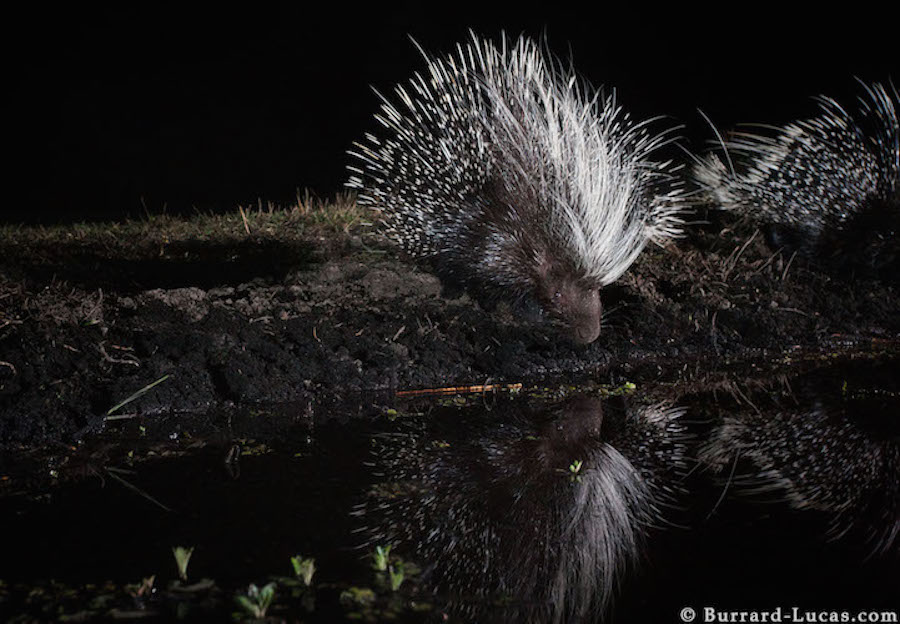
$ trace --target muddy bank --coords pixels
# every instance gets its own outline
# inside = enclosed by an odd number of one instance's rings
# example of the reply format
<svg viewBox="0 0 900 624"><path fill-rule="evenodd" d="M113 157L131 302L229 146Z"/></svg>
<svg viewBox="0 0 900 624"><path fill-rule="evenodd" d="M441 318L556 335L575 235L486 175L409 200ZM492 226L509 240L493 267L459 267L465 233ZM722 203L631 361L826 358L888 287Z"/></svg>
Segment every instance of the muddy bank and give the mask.
<svg viewBox="0 0 900 624"><path fill-rule="evenodd" d="M315 214L260 212L241 216L153 219L141 223L55 229L5 228L0 232L0 443L9 446L70 442L101 428L107 415L155 415L270 402L297 402L307 417L327 417L329 403L362 393L373 393L364 410L377 411L399 390L493 383L641 379L688 381L734 361L772 362L858 352L896 352L900 333L900 303L895 286L873 279L836 276L770 250L752 227L716 214L700 215L707 221L665 249L648 249L619 283L602 293L607 312L600 340L583 348L570 344L557 326L526 322L505 306L486 312L465 295L448 300L427 268L410 264L385 247L359 214L341 221ZM116 406L155 382L159 383L121 407Z"/></svg>

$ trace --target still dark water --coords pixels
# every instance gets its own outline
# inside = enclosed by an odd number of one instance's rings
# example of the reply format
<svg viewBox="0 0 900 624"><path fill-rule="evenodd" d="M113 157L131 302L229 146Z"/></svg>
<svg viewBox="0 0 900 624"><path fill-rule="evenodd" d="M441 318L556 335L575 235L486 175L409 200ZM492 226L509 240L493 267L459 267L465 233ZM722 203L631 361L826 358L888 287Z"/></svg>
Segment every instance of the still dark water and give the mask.
<svg viewBox="0 0 900 624"><path fill-rule="evenodd" d="M303 406L277 406L256 411L117 421L77 451L61 449L0 466L8 486L0 502L3 533L0 566L0 620L25 622L147 618L226 621L235 613L251 618L233 599L253 584L274 583L275 597L266 614L274 621L554 621L673 622L706 620L710 612L772 612L783 617L856 617L860 611L889 612L887 622L900 610L900 390L897 361L853 361L754 383L729 382L680 394L667 390L624 389L486 397L463 402L448 399L400 403L376 421L361 421L342 408L325 418L310 419ZM290 559L296 555L316 559L310 587L295 575ZM195 547L183 581L178 581L173 546ZM376 548L390 545L385 571L374 569ZM154 574L153 588L137 586Z"/></svg>

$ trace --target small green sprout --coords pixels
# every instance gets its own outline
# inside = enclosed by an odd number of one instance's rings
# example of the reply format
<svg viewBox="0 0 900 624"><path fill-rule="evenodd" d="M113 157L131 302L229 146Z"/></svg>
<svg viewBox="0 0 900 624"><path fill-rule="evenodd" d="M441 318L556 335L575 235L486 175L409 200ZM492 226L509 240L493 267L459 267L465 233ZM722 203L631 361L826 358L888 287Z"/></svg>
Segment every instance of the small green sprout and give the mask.
<svg viewBox="0 0 900 624"><path fill-rule="evenodd" d="M314 558L303 558L302 555L298 555L290 558L294 571L296 577L302 579L306 586L310 586L315 572L315 562Z"/></svg>
<svg viewBox="0 0 900 624"><path fill-rule="evenodd" d="M379 571L386 571L389 566L389 554L391 549L391 545L385 546L376 546L373 556L374 560L373 568Z"/></svg>
<svg viewBox="0 0 900 624"><path fill-rule="evenodd" d="M399 561L388 567L388 571L390 580L391 590L396 592L399 589L405 578L404 570L404 566L402 562Z"/></svg>
<svg viewBox="0 0 900 624"><path fill-rule="evenodd" d="M569 465L570 478L572 482L580 481L580 474L583 464L583 460L574 460L570 466Z"/></svg>
<svg viewBox="0 0 900 624"><path fill-rule="evenodd" d="M182 581L187 581L187 570L190 559L194 550L194 547L187 548L180 546L172 548L173 553L176 563L179 575Z"/></svg>
<svg viewBox="0 0 900 624"><path fill-rule="evenodd" d="M242 608L246 614L258 619L265 617L266 613L274 600L276 583L272 582L259 589L255 584L250 584L246 594L237 594L235 597L236 604Z"/></svg>

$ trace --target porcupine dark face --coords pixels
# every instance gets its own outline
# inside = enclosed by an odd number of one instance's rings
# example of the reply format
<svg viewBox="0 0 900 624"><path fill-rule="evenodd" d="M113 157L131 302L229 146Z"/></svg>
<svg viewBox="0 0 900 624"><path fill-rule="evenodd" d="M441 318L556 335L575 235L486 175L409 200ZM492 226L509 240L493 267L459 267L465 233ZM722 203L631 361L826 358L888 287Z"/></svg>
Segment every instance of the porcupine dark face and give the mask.
<svg viewBox="0 0 900 624"><path fill-rule="evenodd" d="M645 124L633 124L611 97L601 98L525 38L496 45L473 35L470 43L458 47L457 55L438 60L427 56L427 72L397 90L398 106L385 99L379 121L387 130L385 139L371 134L350 153L363 163L351 169L350 187L359 190L359 202L380 211L386 236L411 256L431 260L442 280L466 287L481 299L534 299L547 315L565 321L575 342L589 343L599 336L601 309L598 290L616 280L632 263L650 240L660 243L677 234L684 195L670 165L649 160L650 154L670 140L667 133L650 135Z"/></svg>
<svg viewBox="0 0 900 624"><path fill-rule="evenodd" d="M568 326L571 339L580 345L595 341L600 333L602 310L600 294L602 283L583 269L571 255L566 253L567 242L547 229L545 224L533 217L546 217L546 211L534 206L540 200L525 183L498 175L490 181L481 195L477 218L472 225L466 227L459 238L465 241L463 256L450 252L437 264L438 272L445 281L466 281L476 296L485 304L504 297L520 303L513 309L529 311L536 303L542 315L561 321ZM498 156L495 162L502 162Z"/></svg>
<svg viewBox="0 0 900 624"><path fill-rule="evenodd" d="M402 431L388 433L376 440L374 464L385 480L374 488L358 512L367 549L392 544L399 557L413 558L423 566L424 582L450 600L453 609L473 621L584 622L598 617L638 553L648 527L664 523L665 509L676 501L678 476L684 473L686 446L680 411L659 407L613 408L598 399L580 398L544 412L500 404L487 413L430 414L427 419L403 421ZM510 604L497 609L496 598L505 596Z"/></svg>
<svg viewBox="0 0 900 624"><path fill-rule="evenodd" d="M573 270L559 267L547 263L538 267L535 291L535 297L549 314L568 323L571 329L573 340L579 344L588 344L597 339L601 330L601 316L602 310L599 287L590 281L579 277Z"/></svg>

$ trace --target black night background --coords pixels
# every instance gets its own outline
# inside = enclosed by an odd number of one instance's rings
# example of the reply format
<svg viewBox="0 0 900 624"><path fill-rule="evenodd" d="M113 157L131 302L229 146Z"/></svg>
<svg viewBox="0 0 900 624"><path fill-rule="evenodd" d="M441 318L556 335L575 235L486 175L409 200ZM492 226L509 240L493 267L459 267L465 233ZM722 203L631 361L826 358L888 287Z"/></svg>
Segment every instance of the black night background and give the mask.
<svg viewBox="0 0 900 624"><path fill-rule="evenodd" d="M816 113L811 96L823 93L849 103L859 94L854 76L866 81L897 79L896 21L864 7L798 9L783 3L731 3L700 10L688 5L598 2L568 5L561 3L293 3L281 5L119 5L103 8L65 4L50 10L32 6L7 21L6 133L8 195L0 219L9 222L51 222L119 218L160 211L225 210L262 201L290 202L298 188L328 198L345 182L346 149L372 127L378 101L371 88L387 93L424 65L408 36L433 53L447 53L471 29L484 36L544 35L556 56L569 59L590 83L616 89L622 104L637 120L663 115L684 126L685 147L700 152L714 136L697 109L701 110L723 131L739 123L779 124Z"/></svg>

